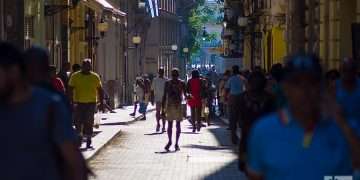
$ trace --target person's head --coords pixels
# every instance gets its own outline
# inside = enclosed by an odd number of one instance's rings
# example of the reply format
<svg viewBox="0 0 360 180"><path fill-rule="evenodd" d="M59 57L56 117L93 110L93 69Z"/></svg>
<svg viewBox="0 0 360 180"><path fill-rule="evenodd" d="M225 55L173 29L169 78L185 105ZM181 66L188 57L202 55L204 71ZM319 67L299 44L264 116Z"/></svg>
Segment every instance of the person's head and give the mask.
<svg viewBox="0 0 360 180"><path fill-rule="evenodd" d="M24 54L25 59L25 63L27 68L28 76L29 79L32 84L37 84L37 85L41 84L48 83L50 82L49 59L49 55L47 50L43 48L35 46L34 46L25 51L25 56Z"/></svg>
<svg viewBox="0 0 360 180"><path fill-rule="evenodd" d="M16 47L13 45L9 43L4 42L0 42L0 103L6 103L11 96L17 86L23 83L26 83L26 69L24 61L22 52Z"/></svg>
<svg viewBox="0 0 360 180"><path fill-rule="evenodd" d="M194 78L200 78L200 74L198 70L196 70L196 69L192 71L192 73L191 77Z"/></svg>
<svg viewBox="0 0 360 180"><path fill-rule="evenodd" d="M78 63L72 65L72 72L77 72L81 70L81 68L80 64L76 64Z"/></svg>
<svg viewBox="0 0 360 180"><path fill-rule="evenodd" d="M57 72L56 74L57 69L55 65L50 65L49 67L50 77L53 78L57 77Z"/></svg>
<svg viewBox="0 0 360 180"><path fill-rule="evenodd" d="M265 75L261 72L256 71L256 72L251 73L248 80L249 88L250 91L256 92L260 92L264 91L264 90L266 86L266 80L267 82Z"/></svg>
<svg viewBox="0 0 360 180"><path fill-rule="evenodd" d="M230 76L231 75L231 71L230 70L226 70L224 73L224 77L226 78Z"/></svg>
<svg viewBox="0 0 360 180"><path fill-rule="evenodd" d="M329 71L325 74L326 84L329 85L333 85L336 81L337 80L340 78L340 73L335 69Z"/></svg>
<svg viewBox="0 0 360 180"><path fill-rule="evenodd" d="M283 78L284 72L284 70L282 64L278 63L279 64L274 64L271 68L270 73L272 78L276 80L277 82L281 82Z"/></svg>
<svg viewBox="0 0 360 180"><path fill-rule="evenodd" d="M158 72L159 76L160 77L164 77L165 71L163 67L159 68Z"/></svg>
<svg viewBox="0 0 360 180"><path fill-rule="evenodd" d="M353 59L349 58L345 58L342 63L341 66L341 74L342 80L344 80L346 82L354 82L356 80L358 69L358 62Z"/></svg>
<svg viewBox="0 0 360 180"><path fill-rule="evenodd" d="M262 68L260 67L262 66L255 66L253 70L253 72L263 72Z"/></svg>
<svg viewBox="0 0 360 180"><path fill-rule="evenodd" d="M70 71L71 64L69 63L71 62L65 61L62 63L61 70L61 71L65 71L66 72Z"/></svg>
<svg viewBox="0 0 360 180"><path fill-rule="evenodd" d="M236 75L240 74L240 69L238 65L234 65L232 68L232 72L235 76Z"/></svg>
<svg viewBox="0 0 360 180"><path fill-rule="evenodd" d="M85 73L89 73L92 69L92 64L91 59L87 59L89 58L85 59L84 59L82 63L82 72Z"/></svg>
<svg viewBox="0 0 360 180"><path fill-rule="evenodd" d="M287 61L284 69L285 71L283 83L283 87L284 93L288 101L290 108L303 115L308 115L309 113L320 112L321 97L322 77L322 69L319 60L316 56L310 55L296 55Z"/></svg>
<svg viewBox="0 0 360 180"><path fill-rule="evenodd" d="M179 69L177 68L173 68L171 72L172 78L173 79L178 79L180 74L179 71Z"/></svg>

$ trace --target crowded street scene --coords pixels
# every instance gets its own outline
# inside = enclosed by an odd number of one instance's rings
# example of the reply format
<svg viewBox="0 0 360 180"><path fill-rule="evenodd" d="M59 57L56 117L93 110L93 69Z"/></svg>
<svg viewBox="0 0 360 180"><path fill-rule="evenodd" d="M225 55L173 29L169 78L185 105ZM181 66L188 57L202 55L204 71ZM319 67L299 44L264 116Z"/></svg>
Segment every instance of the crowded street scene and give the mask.
<svg viewBox="0 0 360 180"><path fill-rule="evenodd" d="M0 122L4 128L0 131L2 142L0 150L0 180L352 180L360 180L360 0L83 0L0 0Z"/></svg>

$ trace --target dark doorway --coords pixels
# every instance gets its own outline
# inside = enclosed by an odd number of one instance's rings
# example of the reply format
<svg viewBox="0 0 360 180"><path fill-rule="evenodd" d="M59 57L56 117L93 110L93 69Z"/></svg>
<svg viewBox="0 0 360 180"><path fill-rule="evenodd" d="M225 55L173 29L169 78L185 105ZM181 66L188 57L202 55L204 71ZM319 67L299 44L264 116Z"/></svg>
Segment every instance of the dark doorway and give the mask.
<svg viewBox="0 0 360 180"><path fill-rule="evenodd" d="M358 23L354 24L352 24L352 35L353 51L353 57L358 60L360 60L360 24Z"/></svg>

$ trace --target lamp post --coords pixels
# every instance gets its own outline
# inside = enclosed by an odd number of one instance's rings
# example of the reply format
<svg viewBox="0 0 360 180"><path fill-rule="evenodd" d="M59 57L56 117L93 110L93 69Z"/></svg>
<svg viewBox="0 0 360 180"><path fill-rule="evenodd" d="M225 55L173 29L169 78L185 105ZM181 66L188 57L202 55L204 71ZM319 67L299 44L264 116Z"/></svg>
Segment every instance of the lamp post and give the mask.
<svg viewBox="0 0 360 180"><path fill-rule="evenodd" d="M171 53L173 56L176 55L177 49L178 51L178 46L176 44L172 44L174 45L171 45L171 49L172 53ZM173 67L173 65L174 61L173 63L169 58L169 61L171 65L170 66L170 70L169 68L170 72ZM173 59L175 59L174 57Z"/></svg>
<svg viewBox="0 0 360 180"><path fill-rule="evenodd" d="M185 47L184 49L183 47L183 51L185 58L184 67L183 65L184 69L184 75L188 74L186 73L187 69L186 64L187 66L189 52L189 48ZM186 77L185 75L184 78Z"/></svg>
<svg viewBox="0 0 360 180"><path fill-rule="evenodd" d="M134 36L133 35L132 41L135 46L136 50L136 54L135 52L136 56L135 59L139 61L138 64L140 68L140 72L142 73L142 66L141 59L141 55L139 56L140 58L138 59L138 47L141 42L141 37L138 35ZM134 69L136 68L136 64L135 62Z"/></svg>

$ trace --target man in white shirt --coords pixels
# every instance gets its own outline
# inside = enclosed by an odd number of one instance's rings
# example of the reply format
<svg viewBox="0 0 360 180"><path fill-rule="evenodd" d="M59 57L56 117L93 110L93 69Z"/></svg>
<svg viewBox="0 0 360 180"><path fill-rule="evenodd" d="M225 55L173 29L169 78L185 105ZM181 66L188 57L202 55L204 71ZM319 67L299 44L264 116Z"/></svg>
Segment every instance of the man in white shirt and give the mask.
<svg viewBox="0 0 360 180"><path fill-rule="evenodd" d="M162 117L161 112L162 108L162 103L165 87L167 80L168 79L164 78L164 69L162 68L160 68L158 72L158 77L154 78L152 84L151 88L153 100L155 102L156 106L156 119L157 121L156 132L159 132L160 130L160 119L162 119L163 125L162 132L165 132L165 126L166 122L164 118Z"/></svg>

